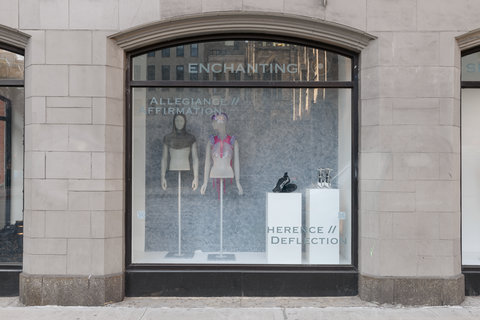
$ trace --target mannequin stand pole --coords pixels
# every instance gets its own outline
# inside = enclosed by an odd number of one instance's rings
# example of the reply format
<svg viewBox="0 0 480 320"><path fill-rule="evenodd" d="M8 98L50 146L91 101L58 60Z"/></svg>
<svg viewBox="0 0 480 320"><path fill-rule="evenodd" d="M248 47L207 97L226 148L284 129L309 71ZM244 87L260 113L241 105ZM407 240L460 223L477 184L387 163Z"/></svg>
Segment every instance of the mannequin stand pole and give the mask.
<svg viewBox="0 0 480 320"><path fill-rule="evenodd" d="M208 256L208 260L235 260L235 255L233 254L224 254L223 249L223 204L224 182L224 178L220 178L220 191L219 189L220 197L220 250L218 254L209 254Z"/></svg>
<svg viewBox="0 0 480 320"><path fill-rule="evenodd" d="M177 204L178 210L178 251L176 252L170 252L164 257L169 258L192 258L194 254L188 254L182 253L182 249L181 232L182 228L181 209L181 171L178 171L178 206Z"/></svg>
<svg viewBox="0 0 480 320"><path fill-rule="evenodd" d="M225 179L221 178L220 181L220 256L223 256L223 180Z"/></svg>
<svg viewBox="0 0 480 320"><path fill-rule="evenodd" d="M181 171L178 171L178 255L180 256L182 255L181 248L181 203Z"/></svg>

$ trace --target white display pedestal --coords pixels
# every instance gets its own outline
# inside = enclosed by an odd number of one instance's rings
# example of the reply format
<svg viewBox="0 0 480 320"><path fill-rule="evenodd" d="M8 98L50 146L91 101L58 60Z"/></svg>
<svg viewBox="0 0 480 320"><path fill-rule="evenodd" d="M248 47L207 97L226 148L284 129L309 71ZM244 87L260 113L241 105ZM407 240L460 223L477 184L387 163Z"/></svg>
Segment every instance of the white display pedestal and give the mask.
<svg viewBox="0 0 480 320"><path fill-rule="evenodd" d="M306 200L306 237L305 241L306 245L306 253L309 264L339 264L339 214L339 189L307 189Z"/></svg>
<svg viewBox="0 0 480 320"><path fill-rule="evenodd" d="M266 238L267 263L272 264L302 264L302 195L299 193L267 193L267 223Z"/></svg>

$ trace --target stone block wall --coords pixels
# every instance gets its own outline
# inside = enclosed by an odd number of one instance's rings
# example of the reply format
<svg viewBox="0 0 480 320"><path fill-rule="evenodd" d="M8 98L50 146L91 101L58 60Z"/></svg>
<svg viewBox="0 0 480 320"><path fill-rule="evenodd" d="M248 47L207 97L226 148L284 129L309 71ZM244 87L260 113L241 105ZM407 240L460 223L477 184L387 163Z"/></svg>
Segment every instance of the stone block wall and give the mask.
<svg viewBox="0 0 480 320"><path fill-rule="evenodd" d="M421 295L408 303L455 304L463 299L460 250L460 52L455 37L479 27L480 2L473 0L446 1L430 0L387 1L383 0L329 0L325 8L318 0L272 0L264 1L242 0L150 0L142 1L120 0L0 0L0 23L31 35L25 54L26 121L25 126L25 248L21 299L28 304L52 303L41 280L100 277L106 283L123 274L124 240L124 53L108 36L114 33L145 24L188 15L218 12L259 12L294 15L338 24L372 34L376 37L361 53L360 87L359 248L360 294L363 299L396 302L428 283L434 286L453 285L453 295L440 295L432 301ZM105 289L91 304L100 304L110 299ZM115 289L117 300L122 289L119 284ZM77 281L75 285L84 286L86 282Z"/></svg>
<svg viewBox="0 0 480 320"><path fill-rule="evenodd" d="M26 304L99 304L123 298L124 224L124 55L107 36L118 29L118 1L1 1L0 6L9 8L18 19L1 20L31 36L25 55L25 97L26 101L25 142L25 207L24 266L21 281L21 300ZM67 284L80 294L52 297L52 292ZM86 292L90 286L97 289ZM82 299L81 294L90 296Z"/></svg>
<svg viewBox="0 0 480 320"><path fill-rule="evenodd" d="M423 0L395 2L378 1L367 1L367 31L379 37L362 53L359 195L360 243L359 253L361 278L359 288L361 298L380 302L418 304L456 304L463 299L464 286L461 272L460 223L460 53L455 37L471 29L478 28L471 12L480 10L480 5L471 1L462 1L455 4Z"/></svg>

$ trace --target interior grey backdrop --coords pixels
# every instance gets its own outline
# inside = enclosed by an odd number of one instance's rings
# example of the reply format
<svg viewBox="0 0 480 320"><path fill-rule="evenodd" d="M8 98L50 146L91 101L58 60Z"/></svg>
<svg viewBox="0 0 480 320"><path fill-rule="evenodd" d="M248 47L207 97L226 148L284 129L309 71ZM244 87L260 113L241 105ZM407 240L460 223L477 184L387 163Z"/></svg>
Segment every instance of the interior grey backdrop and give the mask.
<svg viewBox="0 0 480 320"><path fill-rule="evenodd" d="M224 204L224 250L236 252L265 252L265 233L266 193L272 191L279 177L286 171L305 198L305 188L315 187L318 167L331 167L335 176L337 172L338 135L338 102L339 89L271 89L165 88L147 89L147 101L151 102L154 96L157 103L179 98L189 98L189 103L202 101L195 109L188 105L166 105L134 106L146 111L146 206L145 251L176 251L178 246L177 229L177 172L167 172L168 190L161 189L160 174L163 137L172 131L172 107L177 112L184 112L187 117L187 131L196 136L200 161L199 168L199 188L192 192L191 183L194 175L190 172L182 174L182 250L189 253L199 249L205 252L219 251L219 212L220 204L217 191L212 185L211 178L206 194L202 196L199 189L203 181L205 149L209 136L214 134L210 119L212 111L217 110L228 113L227 133L236 137L240 150L241 182L245 195L238 195L235 182L231 183L229 178L225 183ZM213 96L217 105L209 105L209 101Z"/></svg>

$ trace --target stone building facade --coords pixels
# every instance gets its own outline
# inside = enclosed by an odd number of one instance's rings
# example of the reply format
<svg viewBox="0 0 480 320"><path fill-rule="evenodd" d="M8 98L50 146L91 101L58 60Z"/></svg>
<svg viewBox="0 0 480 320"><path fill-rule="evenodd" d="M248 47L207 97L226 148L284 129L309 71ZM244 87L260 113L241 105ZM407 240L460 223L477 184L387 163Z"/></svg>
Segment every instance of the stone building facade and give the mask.
<svg viewBox="0 0 480 320"><path fill-rule="evenodd" d="M129 268L126 264L131 228L126 217L130 179L126 170L130 156L125 148L129 139L127 102L129 52L160 44L208 36L245 34L268 38L272 36L320 43L350 51L358 56L358 134L353 143L358 143L357 188L358 206L353 214L359 219L352 232L357 248L351 263L356 283L351 292L368 301L414 304L459 304L464 300L465 286L473 286L469 294L480 290L475 285L475 268L462 269L461 228L461 71L462 53L478 46L480 2L472 0L447 1L427 0L388 1L384 0L302 0L298 1L164 0L0 0L0 49L16 48L24 52L24 224L22 269L8 272L18 275L20 300L25 304L102 305L107 302L122 300L128 290ZM206 270L215 276L222 274L221 267ZM221 293L197 293L193 291L185 295L216 295ZM196 267L180 268L175 271L188 272ZM297 268L285 273L302 273Z"/></svg>

